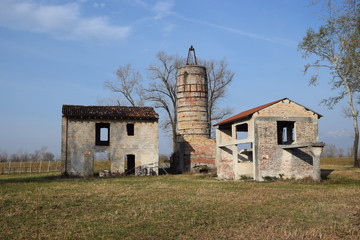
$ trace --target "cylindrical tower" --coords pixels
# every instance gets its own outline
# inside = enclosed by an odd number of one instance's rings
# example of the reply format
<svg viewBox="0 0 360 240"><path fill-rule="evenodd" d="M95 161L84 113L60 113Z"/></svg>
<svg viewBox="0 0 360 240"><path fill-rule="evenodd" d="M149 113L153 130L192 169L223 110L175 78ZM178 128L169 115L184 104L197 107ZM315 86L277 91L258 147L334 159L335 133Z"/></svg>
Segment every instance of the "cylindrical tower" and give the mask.
<svg viewBox="0 0 360 240"><path fill-rule="evenodd" d="M178 109L177 113L178 123L178 136L181 138L193 136L198 136L209 137L209 127L207 111L208 101L207 76L205 67L196 65L187 65L178 69L177 82L177 99Z"/></svg>
<svg viewBox="0 0 360 240"><path fill-rule="evenodd" d="M177 83L177 149L176 156L172 162L174 169L180 172L195 171L206 168L213 169L215 168L215 152L216 144L213 139L209 139L210 127L208 120L208 114L207 110L208 104L208 86L206 68L197 64L195 49L191 46L188 53L187 63L185 66L178 68Z"/></svg>

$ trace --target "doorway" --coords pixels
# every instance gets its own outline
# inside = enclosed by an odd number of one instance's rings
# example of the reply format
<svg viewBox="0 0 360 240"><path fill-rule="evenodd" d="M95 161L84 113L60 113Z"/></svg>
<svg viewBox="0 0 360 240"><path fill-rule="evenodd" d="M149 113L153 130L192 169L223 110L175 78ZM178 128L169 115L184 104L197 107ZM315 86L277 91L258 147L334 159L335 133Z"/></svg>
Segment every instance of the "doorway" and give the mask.
<svg viewBox="0 0 360 240"><path fill-rule="evenodd" d="M134 175L135 173L135 155L131 154L127 155L126 156L126 166L125 173L128 175Z"/></svg>
<svg viewBox="0 0 360 240"><path fill-rule="evenodd" d="M97 175L101 172L109 172L110 174L111 168L111 162L110 153L108 152L103 152L99 151L94 153L94 174Z"/></svg>

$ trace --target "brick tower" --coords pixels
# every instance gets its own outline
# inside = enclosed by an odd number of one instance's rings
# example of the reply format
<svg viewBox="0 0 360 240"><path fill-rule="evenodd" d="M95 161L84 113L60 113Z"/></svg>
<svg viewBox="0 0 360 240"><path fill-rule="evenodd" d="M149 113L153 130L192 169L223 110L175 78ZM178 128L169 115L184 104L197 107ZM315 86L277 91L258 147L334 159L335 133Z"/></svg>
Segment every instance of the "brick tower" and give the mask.
<svg viewBox="0 0 360 240"><path fill-rule="evenodd" d="M191 45L188 53L187 64L178 69L177 78L177 115L178 119L177 130L177 139L178 161L176 168L181 172L193 171L199 166L203 167L214 168L215 162L215 142L213 139L209 139L210 129L207 112L208 100L208 93L206 67L197 65L195 50Z"/></svg>

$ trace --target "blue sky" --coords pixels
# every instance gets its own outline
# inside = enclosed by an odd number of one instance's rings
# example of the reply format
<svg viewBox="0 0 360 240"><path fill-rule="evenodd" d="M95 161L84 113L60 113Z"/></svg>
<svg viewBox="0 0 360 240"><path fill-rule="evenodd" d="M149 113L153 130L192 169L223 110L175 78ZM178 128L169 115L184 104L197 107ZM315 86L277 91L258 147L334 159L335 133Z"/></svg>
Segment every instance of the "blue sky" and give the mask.
<svg viewBox="0 0 360 240"><path fill-rule="evenodd" d="M307 7L309 1L301 0L192 0L59 0L0 0L0 139L0 149L11 154L20 150L30 152L43 146L49 146L49 151L60 154L61 124L61 104L88 105L96 105L100 100L110 97L111 93L103 87L105 81L114 80L117 68L128 63L141 72L145 82L148 74L146 68L155 61L156 54L160 51L185 57L189 46L194 45L198 57L205 59L226 59L231 70L236 74L226 98L222 100L221 105L233 108L234 114L272 101L287 97L325 116L319 122L320 140L346 149L352 145L352 120L343 116L342 110L346 105L346 100L342 101L332 111L319 104L322 99L337 94L328 84L330 80L328 74L323 71L318 86L308 86L309 75L304 75L302 69L307 60L301 58L301 53L296 50L308 27L316 28L323 23L319 18L321 7ZM160 152L168 154L171 148L166 134L160 129Z"/></svg>

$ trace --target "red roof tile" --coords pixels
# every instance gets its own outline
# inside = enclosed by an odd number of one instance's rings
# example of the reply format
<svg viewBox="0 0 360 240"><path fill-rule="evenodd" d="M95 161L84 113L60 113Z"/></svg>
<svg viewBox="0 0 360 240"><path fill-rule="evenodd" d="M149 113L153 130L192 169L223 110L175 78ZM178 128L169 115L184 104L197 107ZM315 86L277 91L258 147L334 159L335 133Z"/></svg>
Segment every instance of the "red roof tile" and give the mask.
<svg viewBox="0 0 360 240"><path fill-rule="evenodd" d="M137 107L115 106L92 106L70 105L63 105L62 109L62 113L64 117L72 119L117 119L148 120L158 120L159 116L152 107Z"/></svg>
<svg viewBox="0 0 360 240"><path fill-rule="evenodd" d="M249 117L255 113L259 111L272 105L287 99L293 102L295 102L287 98L285 98L272 102L256 107L240 113L229 118L219 122L213 125L213 126L217 126L227 124L232 123L239 120ZM313 112L317 114L319 117L319 118L323 116L319 114L313 111ZM303 106L305 109L312 111L312 110L309 109ZM303 105L301 105L297 103L297 104L301 106Z"/></svg>

